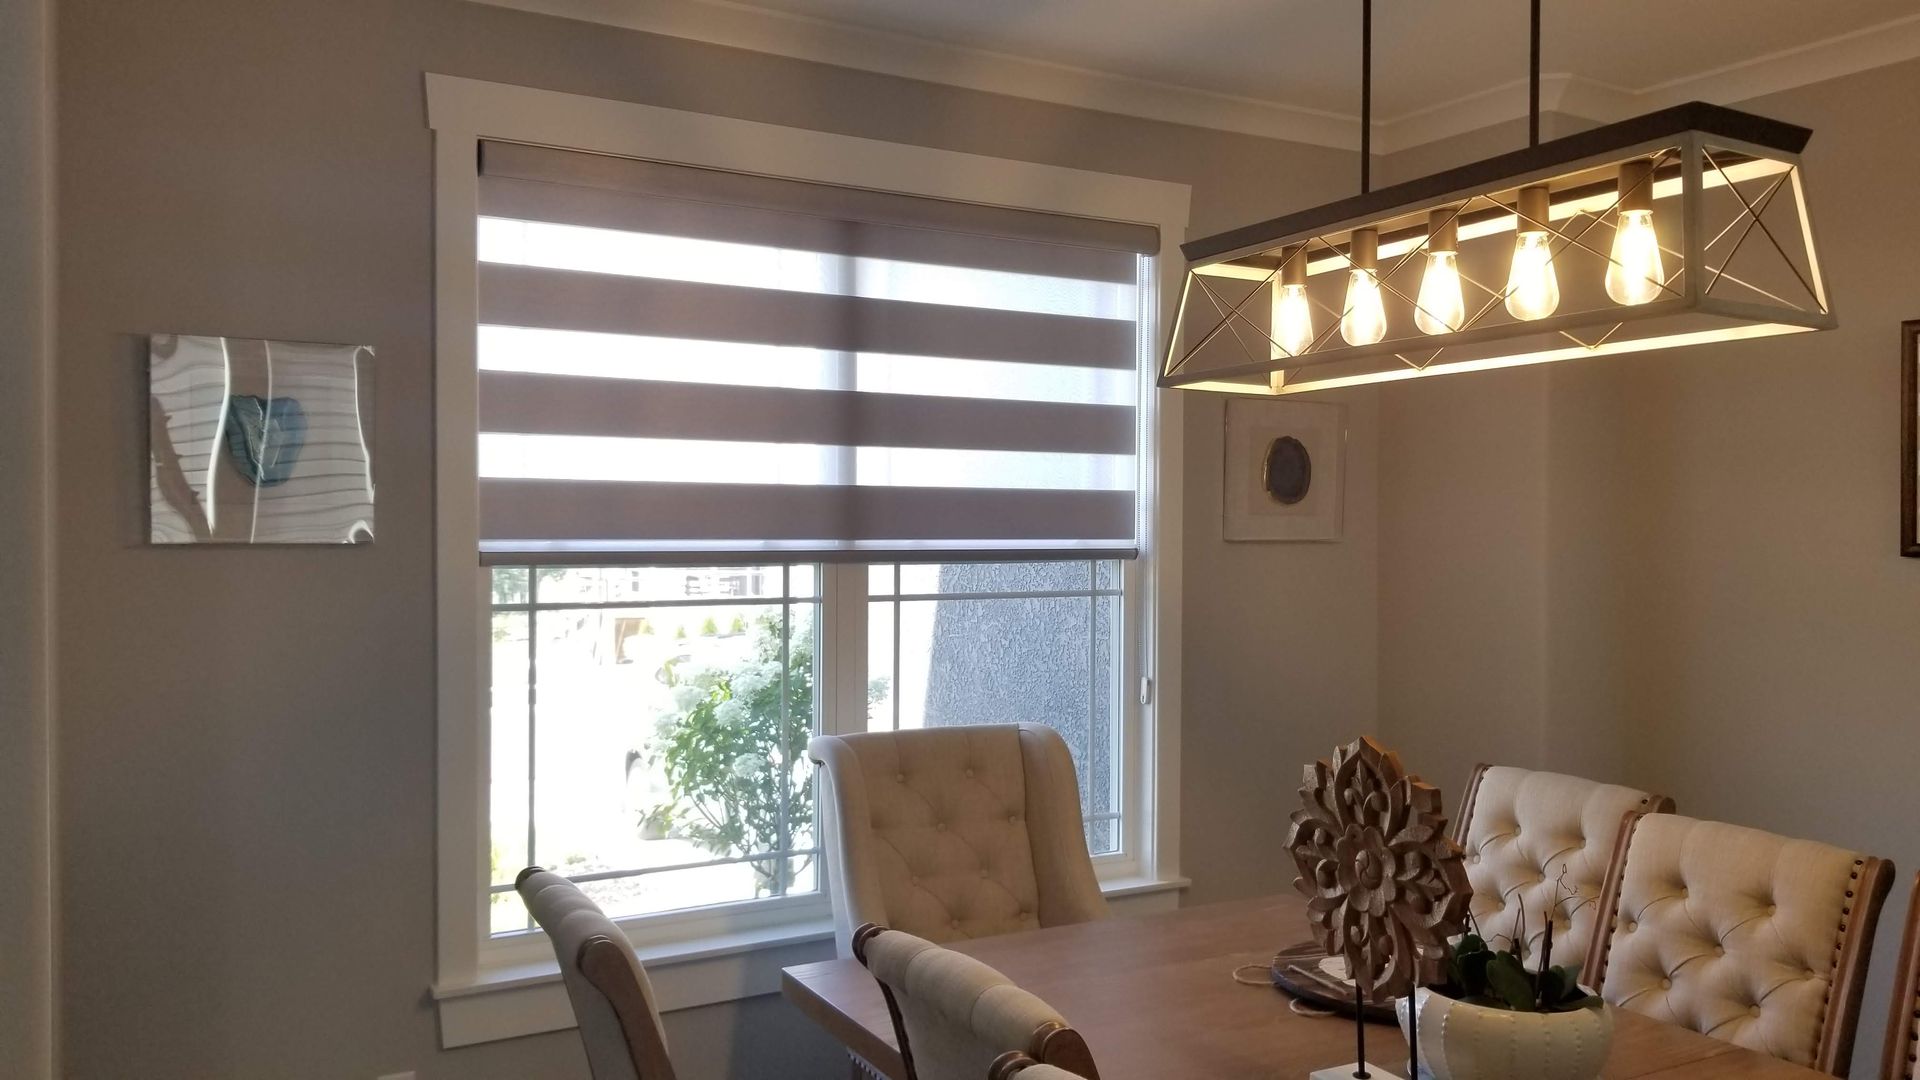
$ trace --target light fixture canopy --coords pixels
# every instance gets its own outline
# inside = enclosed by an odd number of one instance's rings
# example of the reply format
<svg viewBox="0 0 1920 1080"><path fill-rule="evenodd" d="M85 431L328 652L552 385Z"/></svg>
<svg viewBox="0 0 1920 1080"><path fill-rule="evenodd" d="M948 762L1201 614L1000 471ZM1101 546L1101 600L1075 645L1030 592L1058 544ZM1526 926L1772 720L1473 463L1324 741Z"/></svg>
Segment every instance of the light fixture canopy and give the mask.
<svg viewBox="0 0 1920 1080"><path fill-rule="evenodd" d="M1159 382L1161 386L1260 394L1278 394L1822 329L1837 326L1821 275L1808 216L1800 155L1812 133L1805 128L1710 104L1689 103L1182 245L1189 269ZM1352 345L1340 325L1353 326L1351 271L1367 264L1384 305L1385 335ZM1449 332L1454 316L1420 303L1424 275L1449 241L1464 294L1464 318ZM1547 262L1543 284L1536 245L1522 274L1513 272L1517 240L1544 231ZM1287 285L1294 333L1283 343L1275 325ZM1302 281L1314 332L1303 349L1298 334ZM1509 306L1508 292L1521 279L1535 284L1535 294Z"/></svg>

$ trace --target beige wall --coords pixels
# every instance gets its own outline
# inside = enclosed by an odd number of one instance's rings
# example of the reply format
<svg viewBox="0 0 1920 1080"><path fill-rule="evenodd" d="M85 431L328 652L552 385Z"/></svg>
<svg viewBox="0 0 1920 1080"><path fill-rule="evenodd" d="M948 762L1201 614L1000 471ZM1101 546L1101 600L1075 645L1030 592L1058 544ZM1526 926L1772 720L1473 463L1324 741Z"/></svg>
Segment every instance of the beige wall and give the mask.
<svg viewBox="0 0 1920 1080"><path fill-rule="evenodd" d="M7 872L0 876L0 1062L0 1074L25 1080L52 1080L53 1027L51 784L49 521L50 471L48 408L52 358L50 217L52 100L51 9L46 0L26 0L0 7L0 852L6 852Z"/></svg>
<svg viewBox="0 0 1920 1080"><path fill-rule="evenodd" d="M422 72L432 71L1194 184L1194 229L1204 232L1347 192L1353 155L1051 106L444 0L66 0L59 7L60 267L59 429L60 790L66 1076L79 1080L257 1077L357 1080L411 1068L424 1080L584 1076L577 1040L569 1032L440 1054L426 989L433 975L433 632L431 538L431 141L423 119ZM1190 399L1186 791L1186 868L1210 897L1277 884L1278 819L1302 758L1373 715L1373 406L1363 395L1354 407L1350 542L1319 549L1218 543L1219 400ZM170 330L374 343L379 542L359 549L161 550L143 545L143 375L135 334ZM841 1076L829 1045L777 999L672 1014L669 1032L690 1076Z"/></svg>
<svg viewBox="0 0 1920 1080"><path fill-rule="evenodd" d="M1467 760L1488 756L1643 784L1674 794L1683 811L1814 838L1891 857L1903 872L1883 924L1854 1075L1873 1073L1909 875L1920 863L1911 770L1920 748L1920 561L1898 558L1897 325L1920 314L1920 216L1911 199L1920 148L1899 134L1920 125L1920 64L1910 63L1788 92L1743 106L1815 129L1806 162L1821 255L1842 327L1832 332L1397 386L1381 394L1381 724L1419 768L1453 784Z"/></svg>
<svg viewBox="0 0 1920 1080"><path fill-rule="evenodd" d="M1222 404L1218 394L1188 394L1186 481L1187 597L1185 607L1182 833L1190 903L1289 889L1295 871L1284 846L1287 816L1297 805L1302 765L1375 728L1379 645L1377 633L1378 457L1383 429L1377 394L1366 390L1318 395L1317 400L1346 402L1348 419L1343 541L1336 543L1223 543Z"/></svg>

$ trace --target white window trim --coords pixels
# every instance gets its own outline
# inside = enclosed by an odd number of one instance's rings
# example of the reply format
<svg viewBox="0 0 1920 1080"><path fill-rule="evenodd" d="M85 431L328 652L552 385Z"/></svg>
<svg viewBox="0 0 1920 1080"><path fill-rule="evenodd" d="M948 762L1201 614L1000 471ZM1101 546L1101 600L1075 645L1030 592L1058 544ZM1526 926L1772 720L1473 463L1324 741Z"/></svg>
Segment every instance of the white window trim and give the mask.
<svg viewBox="0 0 1920 1080"><path fill-rule="evenodd" d="M440 1005L442 1046L448 1047L573 1026L552 958L484 949L487 866L486 709L487 580L477 561L476 165L480 139L493 138L819 182L1155 225L1159 230L1159 328L1169 327L1185 262L1177 247L1188 231L1189 186L949 151L429 73L426 77L428 125L435 133L435 269L437 717L438 746L437 963L433 992ZM1172 907L1179 887L1180 670L1182 413L1173 390L1142 394L1150 472L1140 482L1146 528L1141 559L1126 572L1140 575L1140 640L1128 666L1128 690L1152 689L1125 755L1136 804L1149 819L1133 834L1138 850L1102 884L1123 911ZM635 941L664 1009L684 1008L777 991L780 967L831 956L831 927L815 909L769 925L695 912L676 922L674 942ZM838 703L865 699L850 673L822 694L827 716L845 713ZM837 575L849 601L859 575ZM842 613L862 611L863 578L857 604L837 604Z"/></svg>

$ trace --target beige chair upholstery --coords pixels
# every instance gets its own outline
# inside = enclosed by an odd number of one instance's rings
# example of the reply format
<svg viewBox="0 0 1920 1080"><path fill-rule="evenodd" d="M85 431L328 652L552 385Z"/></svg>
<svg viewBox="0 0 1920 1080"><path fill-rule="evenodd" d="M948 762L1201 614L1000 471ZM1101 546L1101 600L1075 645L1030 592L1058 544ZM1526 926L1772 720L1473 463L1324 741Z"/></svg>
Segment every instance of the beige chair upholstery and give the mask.
<svg viewBox="0 0 1920 1080"><path fill-rule="evenodd" d="M1887 1080L1913 1080L1920 1063L1920 875L1916 875L1910 901L1894 984L1883 1057L1883 1077Z"/></svg>
<svg viewBox="0 0 1920 1080"><path fill-rule="evenodd" d="M1009 1051L1019 1051L1042 1063L1068 1067L1087 1080L1098 1080L1086 1043L1057 1012L986 964L910 934L869 925L859 928L854 939L854 953L882 985L909 1080L982 1080Z"/></svg>
<svg viewBox="0 0 1920 1080"><path fill-rule="evenodd" d="M1529 966L1537 967L1549 908L1556 907L1552 959L1554 965L1582 966L1598 915L1598 901L1623 816L1632 811L1672 812L1673 800L1646 792L1562 774L1482 764L1475 769L1455 823L1455 838L1464 850L1467 875L1475 893L1471 909L1477 929L1491 940L1512 939L1523 928Z"/></svg>
<svg viewBox="0 0 1920 1080"><path fill-rule="evenodd" d="M986 1080L1011 1080L1016 1076L1023 1080L1085 1080L1080 1075L1057 1067L1036 1062L1028 1055L1018 1052L1010 1052L995 1062Z"/></svg>
<svg viewBox="0 0 1920 1080"><path fill-rule="evenodd" d="M676 1080L667 1052L664 1031L648 979L623 932L568 879L537 867L528 867L517 876L516 887L536 921L550 937L577 1021L593 1080Z"/></svg>
<svg viewBox="0 0 1920 1080"><path fill-rule="evenodd" d="M822 765L828 853L834 882L837 937L842 954L849 953L853 929L865 923L890 926L938 943L1103 918L1108 912L1087 850L1073 761L1058 733L1036 724L943 728L818 737L810 741L810 756Z"/></svg>
<svg viewBox="0 0 1920 1080"><path fill-rule="evenodd" d="M1891 868L1885 861L1830 846L1732 825L1662 814L1629 816L1624 822L1603 899L1604 911L1584 976L1608 1002L1804 1066L1844 1076L1850 1061L1865 971L1880 908L1890 884Z"/></svg>

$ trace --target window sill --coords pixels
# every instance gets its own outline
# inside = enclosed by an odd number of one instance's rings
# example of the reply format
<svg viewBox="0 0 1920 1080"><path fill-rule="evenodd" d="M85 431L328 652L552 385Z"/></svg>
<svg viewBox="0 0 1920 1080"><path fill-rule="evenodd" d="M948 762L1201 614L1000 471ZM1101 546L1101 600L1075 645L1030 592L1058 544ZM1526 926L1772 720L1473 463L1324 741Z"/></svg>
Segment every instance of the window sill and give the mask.
<svg viewBox="0 0 1920 1080"><path fill-rule="evenodd" d="M635 949L646 968L662 1013L777 993L784 967L830 959L835 955L832 921L815 919ZM575 1018L554 960L492 967L470 980L431 987L440 1020L441 1047L445 1049L576 1027ZM1116 915L1132 916L1174 909L1190 880L1129 877L1101 883Z"/></svg>

